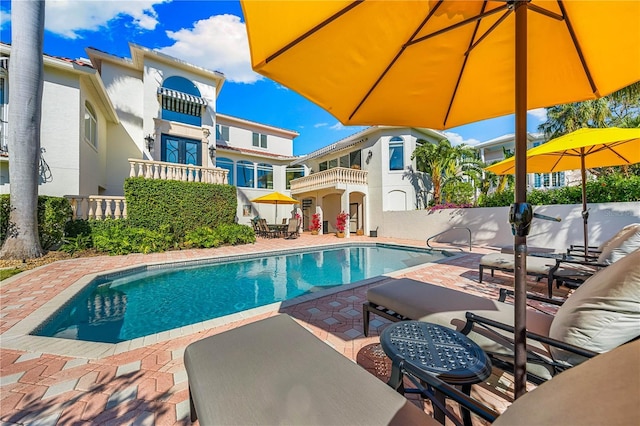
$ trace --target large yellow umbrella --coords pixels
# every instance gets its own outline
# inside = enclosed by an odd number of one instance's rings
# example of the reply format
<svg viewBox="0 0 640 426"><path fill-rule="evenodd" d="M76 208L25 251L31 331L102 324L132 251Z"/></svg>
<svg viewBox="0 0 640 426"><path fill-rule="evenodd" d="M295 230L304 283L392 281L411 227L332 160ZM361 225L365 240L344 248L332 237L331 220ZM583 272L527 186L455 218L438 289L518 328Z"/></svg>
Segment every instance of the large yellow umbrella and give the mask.
<svg viewBox="0 0 640 426"><path fill-rule="evenodd" d="M586 128L578 130L554 139L527 151L527 171L531 173L549 173L570 170L581 170L582 184L582 197L585 255L588 247L588 216L586 192L586 169L604 167L635 164L640 162L640 128ZM486 170L499 175L515 173L515 161L513 157L487 167Z"/></svg>
<svg viewBox="0 0 640 426"><path fill-rule="evenodd" d="M254 70L296 91L327 110L345 124L394 125L442 129L515 112L516 144L516 187L513 219L530 218L530 206L526 204L526 111L533 108L597 98L640 80L640 1L561 0L467 1L454 0L366 1L266 1L242 0ZM526 247L526 233L514 237L516 257L515 290L516 357L515 384L517 397L525 391Z"/></svg>
<svg viewBox="0 0 640 426"><path fill-rule="evenodd" d="M275 191L266 195L250 200L255 203L274 204L275 206L275 219L277 223L277 204L298 204L299 201L279 192Z"/></svg>

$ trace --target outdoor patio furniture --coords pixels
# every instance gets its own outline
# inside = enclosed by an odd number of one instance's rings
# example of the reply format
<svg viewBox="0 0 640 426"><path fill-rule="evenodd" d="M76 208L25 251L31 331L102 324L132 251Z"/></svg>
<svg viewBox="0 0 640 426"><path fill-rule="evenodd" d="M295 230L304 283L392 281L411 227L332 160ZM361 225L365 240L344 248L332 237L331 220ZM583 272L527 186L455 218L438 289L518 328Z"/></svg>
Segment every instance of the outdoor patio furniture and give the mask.
<svg viewBox="0 0 640 426"><path fill-rule="evenodd" d="M538 297L533 298L561 305L555 316L535 311L527 311L528 349L529 362L527 366L529 381L539 383L597 353L604 352L640 336L640 249L596 273L579 288L564 303ZM491 356L493 365L508 370L512 363L512 351L514 310L512 305L447 288L408 279L400 279L370 288L367 292L367 301L363 306L364 331L367 336L371 312L393 321L409 319L430 322L455 328L466 334Z"/></svg>
<svg viewBox="0 0 640 426"><path fill-rule="evenodd" d="M640 353L640 341L634 341L597 356L557 376L517 399L501 414L469 397L452 386L447 384L434 375L421 375L417 377L410 372L405 372L409 377L422 391L422 396L431 400L434 405L439 405L438 395L444 395L496 426L542 426L557 424L596 425L640 425L640 408L638 397L640 386L640 363L637 358ZM455 424L459 424L456 415L447 408L445 413Z"/></svg>
<svg viewBox="0 0 640 426"><path fill-rule="evenodd" d="M411 425L434 426L438 423L386 384L321 341L287 315L278 315L191 343L186 349L184 357L189 383L192 422L199 418L201 425L224 424L259 425L280 424L333 425Z"/></svg>
<svg viewBox="0 0 640 426"><path fill-rule="evenodd" d="M290 219L289 222L288 227L285 232L285 238L289 239L298 238L299 236L298 224L298 220L296 219Z"/></svg>

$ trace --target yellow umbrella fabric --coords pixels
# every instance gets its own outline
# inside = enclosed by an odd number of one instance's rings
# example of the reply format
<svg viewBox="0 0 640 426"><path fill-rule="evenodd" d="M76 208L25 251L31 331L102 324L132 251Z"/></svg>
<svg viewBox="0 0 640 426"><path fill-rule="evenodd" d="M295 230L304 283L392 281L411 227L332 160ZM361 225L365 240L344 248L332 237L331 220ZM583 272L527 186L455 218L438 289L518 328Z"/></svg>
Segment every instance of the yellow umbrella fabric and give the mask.
<svg viewBox="0 0 640 426"><path fill-rule="evenodd" d="M279 192L276 191L269 194L253 199L252 202L260 203L273 204L298 204L299 201Z"/></svg>
<svg viewBox="0 0 640 426"><path fill-rule="evenodd" d="M275 217L276 223L278 218L277 204L298 204L299 201L279 192L276 191L269 194L256 198L250 201L257 203L271 204L275 204Z"/></svg>
<svg viewBox="0 0 640 426"><path fill-rule="evenodd" d="M346 125L394 125L443 129L515 112L517 174L513 221L530 217L530 206L526 202L526 110L530 109L597 98L640 80L640 2L584 0L564 1L527 0L493 1L429 0L392 1L369 0L353 1L269 1L241 0L246 23L254 70L297 92L325 109ZM526 318L526 232L517 232L514 237L515 259L515 396L521 396L526 390L525 322ZM526 225L513 228L527 230Z"/></svg>
<svg viewBox="0 0 640 426"><path fill-rule="evenodd" d="M582 206L583 228L585 256L588 250L588 214L586 192L586 169L591 168L625 165L640 163L640 128L612 128L583 128L549 141L527 151L527 171L531 173L546 173L570 170L581 170L582 186ZM485 168L485 170L501 175L515 173L515 159L512 157Z"/></svg>
<svg viewBox="0 0 640 426"><path fill-rule="evenodd" d="M613 128L581 129L554 139L527 151L527 172L532 173L546 173L570 170L580 170L582 166L582 158L584 158L584 165L586 169L593 168L635 164L640 162L640 128ZM484 168L486 170L499 175L515 173L515 162L513 157Z"/></svg>
<svg viewBox="0 0 640 426"><path fill-rule="evenodd" d="M444 129L514 112L515 54L513 1L259 1L247 0L242 2L250 42L252 66L258 72L299 93L330 112L344 124L417 126ZM528 93L526 108L531 109L600 97L640 80L640 1L546 1L534 0L528 3L528 24L526 36L528 45L527 85Z"/></svg>

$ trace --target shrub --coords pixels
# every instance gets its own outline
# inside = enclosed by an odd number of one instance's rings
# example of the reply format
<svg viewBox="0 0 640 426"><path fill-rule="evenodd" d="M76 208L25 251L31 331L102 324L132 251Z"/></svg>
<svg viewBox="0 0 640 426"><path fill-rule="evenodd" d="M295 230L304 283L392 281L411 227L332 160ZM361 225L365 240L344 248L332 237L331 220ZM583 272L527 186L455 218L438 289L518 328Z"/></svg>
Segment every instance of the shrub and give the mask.
<svg viewBox="0 0 640 426"><path fill-rule="evenodd" d="M200 227L192 231L187 232L185 236L184 243L185 247L205 248L218 247L222 242L210 227Z"/></svg>
<svg viewBox="0 0 640 426"><path fill-rule="evenodd" d="M143 228L128 226L127 221L108 219L103 221L98 221L92 222L93 231L92 233L93 245L95 249L113 255L122 255L136 252L141 253L159 252L167 250L170 246L173 240L166 227L161 227L158 231L154 231Z"/></svg>
<svg viewBox="0 0 640 426"><path fill-rule="evenodd" d="M62 197L39 196L37 208L38 226L39 237L42 248L46 250L57 248L63 241L64 231L66 223L72 218L72 210L69 201ZM5 194L0 196L0 241L4 241L9 223L10 207L10 196Z"/></svg>
<svg viewBox="0 0 640 426"><path fill-rule="evenodd" d="M164 226L173 234L176 240L183 238L187 232L202 227L208 227L214 229L220 225L234 223L237 207L237 201L236 188L228 185L217 185L205 183L147 179L141 178L127 178L124 185L127 207L128 219L133 226L154 230Z"/></svg>
<svg viewBox="0 0 640 426"><path fill-rule="evenodd" d="M200 227L193 231L187 232L184 243L185 247L200 247L204 248L217 247L223 244L228 244L232 245L253 243L256 241L255 234L252 228L246 225L232 224L224 224L214 229L207 227Z"/></svg>

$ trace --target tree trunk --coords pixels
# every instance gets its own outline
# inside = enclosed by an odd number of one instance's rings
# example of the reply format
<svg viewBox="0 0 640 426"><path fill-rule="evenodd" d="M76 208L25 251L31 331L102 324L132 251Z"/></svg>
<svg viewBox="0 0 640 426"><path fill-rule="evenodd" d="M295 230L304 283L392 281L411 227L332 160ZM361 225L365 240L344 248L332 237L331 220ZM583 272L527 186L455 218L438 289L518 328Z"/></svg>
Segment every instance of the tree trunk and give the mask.
<svg viewBox="0 0 640 426"><path fill-rule="evenodd" d="M36 0L12 0L12 45L9 63L9 85L10 91L9 114L9 142L10 213L6 239L0 252L0 258L21 259L40 257L43 253L38 235L37 212L40 147L40 134L43 82L43 63L44 1Z"/></svg>

